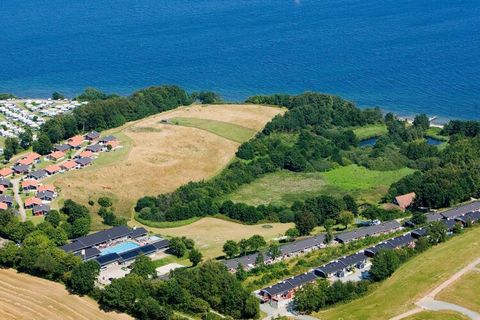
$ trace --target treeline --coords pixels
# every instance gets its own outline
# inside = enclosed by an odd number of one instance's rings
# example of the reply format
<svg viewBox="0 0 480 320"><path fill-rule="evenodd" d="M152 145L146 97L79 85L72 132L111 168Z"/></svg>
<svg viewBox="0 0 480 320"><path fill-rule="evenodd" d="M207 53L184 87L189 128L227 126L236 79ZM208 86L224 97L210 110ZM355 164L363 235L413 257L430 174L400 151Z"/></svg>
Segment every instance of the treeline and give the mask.
<svg viewBox="0 0 480 320"><path fill-rule="evenodd" d="M138 201L135 209L141 219L157 221L170 221L186 219L196 216L212 215L221 212L235 219L249 223L254 223L264 219L287 222L292 220L293 215L284 208L270 206L264 207L254 207L243 205L220 204L217 200L220 196L230 193L242 185L250 183L262 175L282 169L298 172L302 171L327 170L338 164L344 163L340 152L357 146L358 142L352 130L341 128L381 122L382 116L379 109L358 109L353 104L338 97L315 93L307 93L297 96L270 96L249 98L247 102L268 104L280 102L289 109L283 116L276 116L254 139L241 145L237 153L238 159L231 164L217 177L208 181L189 183L169 194L163 194L156 197L144 197Z"/></svg>

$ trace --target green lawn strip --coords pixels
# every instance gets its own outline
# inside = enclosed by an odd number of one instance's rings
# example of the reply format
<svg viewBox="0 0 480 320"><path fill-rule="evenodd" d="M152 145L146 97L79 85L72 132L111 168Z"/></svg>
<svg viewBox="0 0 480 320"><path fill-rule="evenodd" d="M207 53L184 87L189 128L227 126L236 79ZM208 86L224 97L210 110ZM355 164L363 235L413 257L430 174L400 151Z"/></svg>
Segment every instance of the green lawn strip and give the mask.
<svg viewBox="0 0 480 320"><path fill-rule="evenodd" d="M255 135L256 131L252 129L231 123L221 121L192 118L177 117L170 119L170 123L178 125L200 129L207 131L225 138L239 143L242 143L249 140Z"/></svg>
<svg viewBox="0 0 480 320"><path fill-rule="evenodd" d="M369 125L357 128L353 130L356 137L360 140L365 140L371 138L378 137L388 132L387 128L385 124L376 124L372 125Z"/></svg>
<svg viewBox="0 0 480 320"><path fill-rule="evenodd" d="M430 127L430 128L426 130L425 135L428 137L442 141L447 142L449 141L449 137L440 135L442 128L436 127Z"/></svg>
<svg viewBox="0 0 480 320"><path fill-rule="evenodd" d="M458 313L451 311L424 311L417 313L408 317L404 318L406 320L468 320L469 318L459 313Z"/></svg>
<svg viewBox="0 0 480 320"><path fill-rule="evenodd" d="M185 226L200 220L203 217L193 217L189 219L174 221L162 221L160 222L145 220L139 217L136 213L134 217L137 222L150 227L161 228L171 228Z"/></svg>
<svg viewBox="0 0 480 320"><path fill-rule="evenodd" d="M371 170L355 165L343 167L337 168L327 172L295 173L288 171L281 171L269 174L262 177L249 184L241 186L239 189L228 195L222 197L222 200L231 200L235 202L243 202L252 205L268 204L283 205L290 205L296 200L301 201L314 196L322 194L342 196L346 194L350 194L355 197L360 202L367 202L374 203L378 202L388 189L391 184L397 181L406 175L415 172L411 169L405 168L392 171L379 171Z"/></svg>
<svg viewBox="0 0 480 320"><path fill-rule="evenodd" d="M153 265L154 263L155 268L161 267L172 263L175 263L183 265L187 267L191 266L191 262L188 259L188 253L186 253L184 257L180 258L177 257L172 255L157 260L153 260Z"/></svg>
<svg viewBox="0 0 480 320"><path fill-rule="evenodd" d="M469 272L464 275L458 280L448 287L440 292L436 297L436 299L448 302L462 306L476 312L480 313L480 271L474 270Z"/></svg>
<svg viewBox="0 0 480 320"><path fill-rule="evenodd" d="M388 279L383 282L370 294L364 297L328 310L314 314L323 320L334 319L387 319L401 314L414 308L414 303L465 266L480 256L480 228L476 227L437 246L413 258L403 265Z"/></svg>

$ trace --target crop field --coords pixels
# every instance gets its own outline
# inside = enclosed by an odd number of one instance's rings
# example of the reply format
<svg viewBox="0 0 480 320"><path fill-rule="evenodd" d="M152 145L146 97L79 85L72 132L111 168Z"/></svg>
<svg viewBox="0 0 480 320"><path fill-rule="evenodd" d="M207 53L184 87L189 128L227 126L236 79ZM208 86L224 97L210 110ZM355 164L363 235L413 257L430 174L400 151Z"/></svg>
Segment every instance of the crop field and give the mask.
<svg viewBox="0 0 480 320"><path fill-rule="evenodd" d="M215 175L232 160L238 147L239 143L202 129L162 123L162 121L177 117L204 119L227 122L244 127L248 130L260 130L275 114L282 113L283 109L251 105L215 105L211 106L194 106L181 108L146 118L102 133L102 135L113 134L119 138L122 148L108 153L102 153L90 167L51 177L46 183L53 183L59 190L60 197L56 201L55 205L60 206L64 200L70 198L84 204L90 199L96 201L101 195L113 198L115 213L130 218L135 201L142 196L170 192L190 181L198 181ZM94 228L101 228L100 217L94 213Z"/></svg>
<svg viewBox="0 0 480 320"><path fill-rule="evenodd" d="M425 296L429 292L448 279L454 274L476 259L480 258L480 228L477 227L468 231L413 258L404 264L388 279L378 285L371 293L364 297L328 310L322 311L314 315L323 320L334 319L388 319L415 308L414 302Z"/></svg>
<svg viewBox="0 0 480 320"><path fill-rule="evenodd" d="M284 171L268 174L261 178L247 185L243 186L225 198L237 202L244 202L253 205L266 204L271 203L279 205L288 205L292 203L296 200L303 200L310 197L322 194L332 194L340 196L348 193L355 197L361 202L368 202L373 203L378 202L387 191L389 187L392 183L413 172L413 170L407 168L391 171L377 171L354 165L337 168L327 172L297 173Z"/></svg>
<svg viewBox="0 0 480 320"><path fill-rule="evenodd" d="M478 313L480 313L480 269L476 269L465 274L461 278L445 289L440 292L436 297L439 301L440 300L456 304L462 306Z"/></svg>
<svg viewBox="0 0 480 320"><path fill-rule="evenodd" d="M387 133L388 132L387 127L383 124L376 124L374 125L370 125L354 129L354 132L356 136L359 140L363 140L371 138L380 136Z"/></svg>
<svg viewBox="0 0 480 320"><path fill-rule="evenodd" d="M293 223L273 223L254 225L245 225L221 219L210 217L206 217L188 225L172 228L160 228L144 227L148 230L165 236L173 236L178 237L185 236L193 239L198 247L203 253L205 258L213 258L223 255L222 249L224 243L228 240L233 240L238 241L244 238L248 238L256 234L263 236L267 242L272 239L284 235L285 231L293 226ZM133 226L138 223L134 221L130 222Z"/></svg>
<svg viewBox="0 0 480 320"><path fill-rule="evenodd" d="M69 294L63 285L39 278L24 274L17 273L14 269L0 269L0 319L4 320L15 319L34 319L38 320L71 319L87 320L94 319L103 320L112 319L131 319L129 315L112 312L107 313L101 310L95 301L87 297L80 297L75 295Z"/></svg>

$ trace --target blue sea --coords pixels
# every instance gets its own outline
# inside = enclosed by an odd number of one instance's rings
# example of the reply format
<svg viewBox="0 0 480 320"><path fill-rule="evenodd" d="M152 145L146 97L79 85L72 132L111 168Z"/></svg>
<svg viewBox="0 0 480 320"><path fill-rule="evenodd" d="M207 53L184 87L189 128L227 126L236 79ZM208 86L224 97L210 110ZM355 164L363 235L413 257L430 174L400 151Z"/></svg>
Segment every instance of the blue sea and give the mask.
<svg viewBox="0 0 480 320"><path fill-rule="evenodd" d="M361 106L378 106L402 115L410 115L421 112L446 118L480 119L480 1L366 0L70 0L0 0L0 92L11 92L20 96L47 97L55 90L73 97L89 85L110 92L125 94L146 86L162 84L177 84L189 90L214 90L229 100L240 101L252 94L293 93L316 91L337 94L354 101Z"/></svg>

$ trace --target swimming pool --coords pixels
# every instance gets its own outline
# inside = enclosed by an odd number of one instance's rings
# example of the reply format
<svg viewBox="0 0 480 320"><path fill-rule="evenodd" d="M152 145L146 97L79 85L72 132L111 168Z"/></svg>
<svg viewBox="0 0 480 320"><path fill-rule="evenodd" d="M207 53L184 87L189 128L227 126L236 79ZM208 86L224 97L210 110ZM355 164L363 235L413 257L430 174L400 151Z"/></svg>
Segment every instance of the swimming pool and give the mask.
<svg viewBox="0 0 480 320"><path fill-rule="evenodd" d="M133 242L127 241L129 242L126 242L120 243L114 246L102 250L100 255L104 255L112 253L116 253L119 254L139 247L141 246Z"/></svg>
<svg viewBox="0 0 480 320"><path fill-rule="evenodd" d="M150 240L155 241L163 239L157 236L152 236L151 235Z"/></svg>

